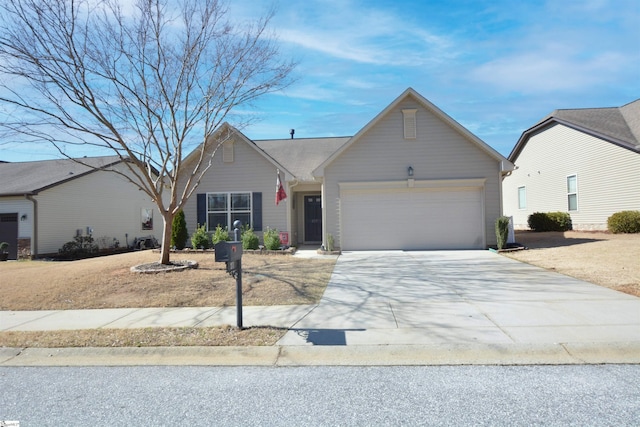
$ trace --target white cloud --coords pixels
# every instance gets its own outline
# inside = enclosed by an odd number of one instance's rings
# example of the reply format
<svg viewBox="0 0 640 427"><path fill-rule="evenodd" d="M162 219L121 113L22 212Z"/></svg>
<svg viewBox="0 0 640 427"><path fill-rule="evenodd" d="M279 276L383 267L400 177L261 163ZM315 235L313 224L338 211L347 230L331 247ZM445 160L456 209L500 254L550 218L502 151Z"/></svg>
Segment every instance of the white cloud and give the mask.
<svg viewBox="0 0 640 427"><path fill-rule="evenodd" d="M280 41L289 43L336 58L364 64L402 66L413 66L426 64L444 56L451 57L451 44L447 37L433 33L422 27L416 26L390 11L372 6L345 1L343 2L310 2L305 5L304 13L298 10L298 14L283 17L278 21L282 24L278 32ZM328 8L333 13L327 13Z"/></svg>
<svg viewBox="0 0 640 427"><path fill-rule="evenodd" d="M537 52L519 53L502 57L478 66L470 75L473 80L485 84L489 84L498 90L526 94L534 94L542 92L571 91L577 91L586 90L595 85L603 84L612 81L612 77L628 67L626 56L616 52L602 52L592 57L582 57L569 49L545 49Z"/></svg>

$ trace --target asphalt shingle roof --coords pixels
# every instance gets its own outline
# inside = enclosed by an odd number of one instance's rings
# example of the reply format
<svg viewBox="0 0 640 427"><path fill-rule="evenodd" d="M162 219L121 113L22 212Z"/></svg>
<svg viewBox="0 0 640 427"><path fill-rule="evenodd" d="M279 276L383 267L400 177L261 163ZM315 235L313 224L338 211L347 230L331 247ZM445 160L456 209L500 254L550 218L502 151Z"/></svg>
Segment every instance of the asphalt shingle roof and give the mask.
<svg viewBox="0 0 640 427"><path fill-rule="evenodd" d="M568 122L597 133L614 139L620 142L628 144L629 148L638 148L640 145L640 99L620 107L577 109L563 109L555 110L548 118L553 117Z"/></svg>
<svg viewBox="0 0 640 427"><path fill-rule="evenodd" d="M299 181L313 181L312 172L326 160L332 154L339 148L348 141L351 137L330 137L328 138L303 138L268 140L254 140L253 142L262 150L293 174Z"/></svg>
<svg viewBox="0 0 640 427"><path fill-rule="evenodd" d="M86 166L70 159L61 159L26 162L14 162L0 163L0 196L33 194L56 185L91 172L96 168L106 167L120 161L119 156L106 156L77 159L89 166Z"/></svg>
<svg viewBox="0 0 640 427"><path fill-rule="evenodd" d="M615 144L631 150L640 153L640 98L620 107L573 109L559 109L554 111L534 126L524 132L509 155L509 161L515 161L526 144L531 135L555 122L562 123L576 128L584 132L589 133Z"/></svg>

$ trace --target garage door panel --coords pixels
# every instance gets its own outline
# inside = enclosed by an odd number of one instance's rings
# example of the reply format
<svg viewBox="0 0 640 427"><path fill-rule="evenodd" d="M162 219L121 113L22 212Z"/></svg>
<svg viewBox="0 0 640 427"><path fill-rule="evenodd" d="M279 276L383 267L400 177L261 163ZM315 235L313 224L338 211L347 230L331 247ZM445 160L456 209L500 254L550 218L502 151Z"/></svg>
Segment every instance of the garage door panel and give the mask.
<svg viewBox="0 0 640 427"><path fill-rule="evenodd" d="M341 242L344 250L383 250L454 249L477 249L483 247L482 202L480 190L440 191L425 191L406 189L400 191L387 191L343 194L341 200Z"/></svg>

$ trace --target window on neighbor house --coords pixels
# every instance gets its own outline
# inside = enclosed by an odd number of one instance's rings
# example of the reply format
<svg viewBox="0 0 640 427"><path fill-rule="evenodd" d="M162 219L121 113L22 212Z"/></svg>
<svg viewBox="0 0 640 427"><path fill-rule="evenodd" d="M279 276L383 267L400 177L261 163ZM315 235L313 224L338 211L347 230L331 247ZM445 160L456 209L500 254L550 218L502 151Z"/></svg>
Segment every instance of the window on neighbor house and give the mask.
<svg viewBox="0 0 640 427"><path fill-rule="evenodd" d="M577 175L571 175L567 177L567 189L568 211L578 211L577 179Z"/></svg>
<svg viewBox="0 0 640 427"><path fill-rule="evenodd" d="M207 196L207 223L208 231L214 231L218 225L229 230L235 220L239 220L244 224L252 224L252 215L251 192L245 193L209 193Z"/></svg>
<svg viewBox="0 0 640 427"><path fill-rule="evenodd" d="M524 186L520 186L522 187L518 187L518 208L521 209L526 209L526 187Z"/></svg>
<svg viewBox="0 0 640 427"><path fill-rule="evenodd" d="M416 117L417 109L403 109L402 112L403 116L404 138L407 139L416 139L417 135L416 126L417 128Z"/></svg>

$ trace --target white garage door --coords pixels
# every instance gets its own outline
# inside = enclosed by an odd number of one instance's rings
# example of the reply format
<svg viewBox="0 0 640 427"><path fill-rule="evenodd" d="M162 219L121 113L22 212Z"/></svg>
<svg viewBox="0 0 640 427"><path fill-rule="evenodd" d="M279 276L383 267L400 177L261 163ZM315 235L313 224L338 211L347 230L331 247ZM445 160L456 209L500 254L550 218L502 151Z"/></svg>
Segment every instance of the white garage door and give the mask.
<svg viewBox="0 0 640 427"><path fill-rule="evenodd" d="M359 192L348 192L341 197L341 242L343 250L410 250L433 249L484 249L482 199L480 189L463 189L457 190L449 188L445 190L401 189Z"/></svg>

